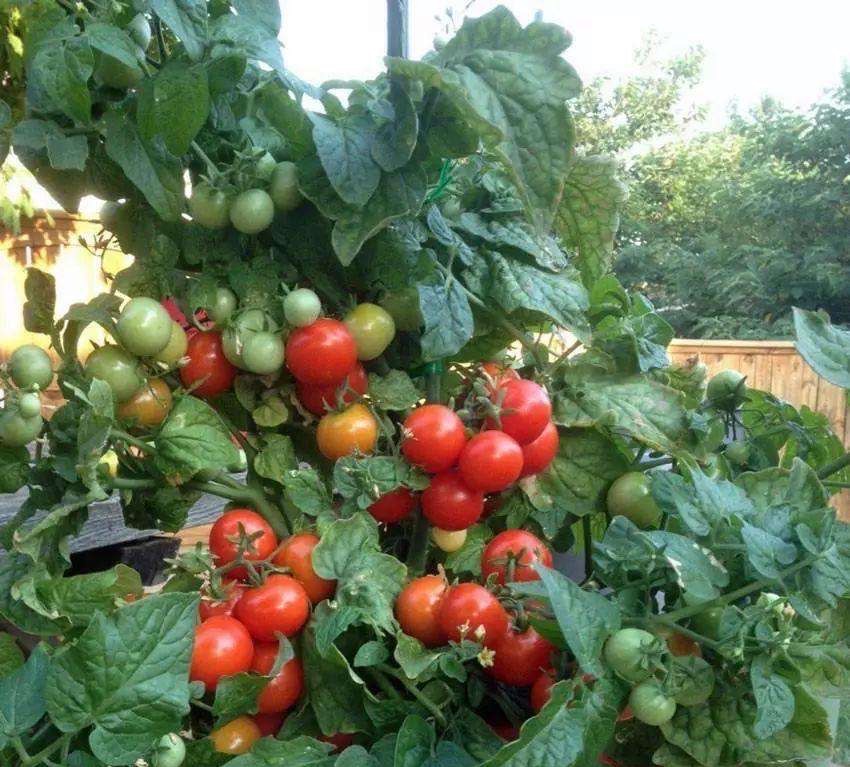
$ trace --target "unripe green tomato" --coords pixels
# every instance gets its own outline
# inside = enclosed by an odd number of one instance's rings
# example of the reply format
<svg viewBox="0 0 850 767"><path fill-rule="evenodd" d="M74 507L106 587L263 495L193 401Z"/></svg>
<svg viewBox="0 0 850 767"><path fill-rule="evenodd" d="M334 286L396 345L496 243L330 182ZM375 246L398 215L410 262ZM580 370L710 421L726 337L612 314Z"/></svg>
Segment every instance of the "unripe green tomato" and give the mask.
<svg viewBox="0 0 850 767"><path fill-rule="evenodd" d="M157 746L154 762L154 767L179 767L183 764L186 754L186 749L185 744L181 737L174 733L170 733L163 736L160 740Z"/></svg>
<svg viewBox="0 0 850 767"><path fill-rule="evenodd" d="M53 379L52 363L48 354L41 348L33 344L26 344L16 349L12 354L8 362L8 371L15 384L21 389L27 390L36 387L43 390L49 386Z"/></svg>
<svg viewBox="0 0 850 767"><path fill-rule="evenodd" d="M117 402L123 402L131 398L145 382L140 370L138 361L124 350L114 345L106 345L93 351L89 356L84 366L85 373L89 379L101 379L109 385Z"/></svg>
<svg viewBox="0 0 850 767"><path fill-rule="evenodd" d="M143 50L147 50L152 37L150 25L147 19L143 13L139 13L131 20L127 26L127 31L133 39L136 44Z"/></svg>
<svg viewBox="0 0 850 767"><path fill-rule="evenodd" d="M258 375L269 375L281 369L284 359L284 344L279 334L263 331L250 334L245 341L241 353L243 367L248 371Z"/></svg>
<svg viewBox="0 0 850 767"><path fill-rule="evenodd" d="M249 189L239 194L234 200L230 208L230 220L234 227L239 231L246 234L256 234L268 228L272 223L274 216L274 205L268 193L260 189Z"/></svg>
<svg viewBox="0 0 850 767"><path fill-rule="evenodd" d="M215 297L212 305L206 309L208 317L217 325L223 325L230 319L237 307L237 299L234 293L229 288L223 287L217 287Z"/></svg>
<svg viewBox="0 0 850 767"><path fill-rule="evenodd" d="M648 478L641 472L628 472L620 477L611 485L606 498L607 508L612 516L624 516L640 528L650 528L657 527L661 518L661 511L658 507L651 493Z"/></svg>
<svg viewBox="0 0 850 767"><path fill-rule="evenodd" d="M434 543L441 551L448 553L452 553L462 548L467 538L467 529L455 531L450 531L435 527L431 527L431 536Z"/></svg>
<svg viewBox="0 0 850 767"><path fill-rule="evenodd" d="M620 676L630 682L640 682L649 677L653 670L648 662L652 657L660 654L663 650L662 642L658 637L644 630L635 628L625 628L617 631L606 642L603 653L606 663Z"/></svg>
<svg viewBox="0 0 850 767"><path fill-rule="evenodd" d="M707 399L712 406L721 410L732 412L744 402L747 392L744 375L737 370L724 370L717 374L709 381L706 392Z"/></svg>
<svg viewBox="0 0 850 767"><path fill-rule="evenodd" d="M121 210L121 204L113 201L107 201L102 206L99 213L99 219L103 228L108 231L114 231L116 224L117 226L118 216Z"/></svg>
<svg viewBox="0 0 850 767"><path fill-rule="evenodd" d="M104 86L118 90L126 90L134 87L141 81L144 75L140 67L136 66L129 66L118 59L101 52L97 57L94 69L94 79Z"/></svg>
<svg viewBox="0 0 850 767"><path fill-rule="evenodd" d="M251 308L242 312L231 322L222 335L222 345L225 356L232 364L238 367L244 367L242 351L247 340L253 333L277 330L269 320L264 312L257 308Z"/></svg>
<svg viewBox="0 0 850 767"><path fill-rule="evenodd" d="M189 211L193 219L202 226L211 229L220 229L226 227L230 220L230 200L224 192L213 188L202 182L194 187L188 202Z"/></svg>
<svg viewBox="0 0 850 767"><path fill-rule="evenodd" d="M450 197L442 204L442 212L445 217L451 220L457 219L462 211L462 207L459 198L455 197Z"/></svg>
<svg viewBox="0 0 850 767"><path fill-rule="evenodd" d="M41 403L39 395L33 392L29 392L21 395L18 401L18 410L22 417L27 418L31 418L41 413Z"/></svg>
<svg viewBox="0 0 850 767"><path fill-rule="evenodd" d="M170 334L168 343L160 352L155 355L155 360L171 367L177 364L186 354L188 346L188 337L179 322L172 321Z"/></svg>
<svg viewBox="0 0 850 767"><path fill-rule="evenodd" d="M647 680L634 687L629 698L629 705L636 719L652 726L660 726L670 721L675 714L677 706L675 700L667 695L656 680Z"/></svg>
<svg viewBox="0 0 850 767"><path fill-rule="evenodd" d="M255 172L258 178L265 180L270 179L276 168L277 164L274 158L269 152L266 152L258 158L255 167Z"/></svg>
<svg viewBox="0 0 850 767"><path fill-rule="evenodd" d="M137 297L130 300L122 310L117 323L117 337L128 352L137 356L152 356L162 351L170 340L172 329L172 321L167 311L160 302L148 297Z"/></svg>
<svg viewBox="0 0 850 767"><path fill-rule="evenodd" d="M397 330L407 332L415 332L423 325L423 319L420 308L418 292L416 288L408 288L402 291L385 293L378 303L393 317Z"/></svg>
<svg viewBox="0 0 850 767"><path fill-rule="evenodd" d="M289 212L298 207L304 200L298 186L296 165L288 160L277 164L271 176L269 192L275 206L280 212Z"/></svg>
<svg viewBox="0 0 850 767"><path fill-rule="evenodd" d="M317 294L312 290L305 288L299 288L292 291L284 298L283 305L285 317L288 323L294 327L304 327L311 324L317 320L321 313L321 303Z"/></svg>
<svg viewBox="0 0 850 767"><path fill-rule="evenodd" d="M370 303L360 303L345 317L344 322L354 338L357 349L358 359L366 361L375 359L382 354L395 337L395 324L390 314L380 306Z"/></svg>
<svg viewBox="0 0 850 767"><path fill-rule="evenodd" d="M0 416L0 444L4 444L10 447L22 447L33 441L39 434L43 425L43 420L40 414L27 418L23 417L17 410L4 410Z"/></svg>
<svg viewBox="0 0 850 767"><path fill-rule="evenodd" d="M726 446L725 453L726 458L729 462L738 466L744 466L748 463L750 455L750 446L746 440L737 440L730 443Z"/></svg>
<svg viewBox="0 0 850 767"><path fill-rule="evenodd" d="M717 606L708 608L690 618L690 627L693 631L706 637L715 640L719 638L721 634L721 625L724 612L724 608L720 606Z"/></svg>

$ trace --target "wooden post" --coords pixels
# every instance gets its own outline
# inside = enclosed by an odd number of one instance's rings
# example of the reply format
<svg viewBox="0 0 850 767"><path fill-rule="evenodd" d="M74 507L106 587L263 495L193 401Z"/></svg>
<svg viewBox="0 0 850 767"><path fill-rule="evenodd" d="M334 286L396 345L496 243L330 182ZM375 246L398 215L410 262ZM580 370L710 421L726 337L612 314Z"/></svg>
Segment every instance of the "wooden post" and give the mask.
<svg viewBox="0 0 850 767"><path fill-rule="evenodd" d="M409 54L409 13L408 0L387 0L387 56L407 58Z"/></svg>

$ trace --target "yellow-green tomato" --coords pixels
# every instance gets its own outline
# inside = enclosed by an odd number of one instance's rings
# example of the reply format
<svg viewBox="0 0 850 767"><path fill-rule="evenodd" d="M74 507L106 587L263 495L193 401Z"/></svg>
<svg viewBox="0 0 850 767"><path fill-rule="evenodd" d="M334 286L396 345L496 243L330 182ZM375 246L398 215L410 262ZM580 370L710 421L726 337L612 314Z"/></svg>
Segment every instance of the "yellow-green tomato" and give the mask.
<svg viewBox="0 0 850 767"><path fill-rule="evenodd" d="M137 297L130 300L122 310L117 323L117 335L122 345L130 353L139 356L153 356L162 351L168 344L172 330L172 320L167 311L160 302L148 297Z"/></svg>
<svg viewBox="0 0 850 767"><path fill-rule="evenodd" d="M269 192L275 206L280 212L288 212L298 207L304 199L299 190L297 176L297 169L294 163L285 161L277 164L271 176Z"/></svg>
<svg viewBox="0 0 850 767"><path fill-rule="evenodd" d="M52 364L49 355L41 348L32 344L26 344L16 349L12 354L8 362L8 371L15 384L21 389L30 389L34 387L44 390L49 386L53 378Z"/></svg>
<svg viewBox="0 0 850 767"><path fill-rule="evenodd" d="M705 393L709 402L713 407L729 412L733 411L743 403L747 395L747 388L744 375L736 370L728 369L720 372L710 379Z"/></svg>
<svg viewBox="0 0 850 767"><path fill-rule="evenodd" d="M210 319L217 325L223 325L230 319L237 307L237 299L234 293L229 288L223 287L218 287L215 292L215 296L213 302L207 309L207 313Z"/></svg>
<svg viewBox="0 0 850 767"><path fill-rule="evenodd" d="M112 391L115 398L119 403L129 400L143 384L144 380L137 360L122 349L114 345L106 345L93 351L88 358L84 366L86 374L89 379L98 379L107 383Z"/></svg>
<svg viewBox="0 0 850 767"><path fill-rule="evenodd" d="M38 394L34 392L26 392L20 395L17 405L19 413L25 418L31 418L41 413L41 402Z"/></svg>
<svg viewBox="0 0 850 767"><path fill-rule="evenodd" d="M268 193L260 189L249 189L239 194L234 200L230 208L230 219L233 226L239 231L246 234L256 234L268 228L272 223L274 216L274 204Z"/></svg>
<svg viewBox="0 0 850 767"><path fill-rule="evenodd" d="M674 716L677 707L676 702L673 698L667 695L659 683L654 680L646 680L633 688L629 698L629 704L636 718L646 724L653 726L660 726L668 722Z"/></svg>
<svg viewBox="0 0 850 767"><path fill-rule="evenodd" d="M247 371L259 375L268 375L278 371L282 367L284 359L284 344L279 334L266 331L260 331L247 336L241 351L242 365Z"/></svg>
<svg viewBox="0 0 850 767"><path fill-rule="evenodd" d="M186 354L188 346L188 337L179 322L172 321L170 334L168 343L160 352L155 355L156 361L160 362L170 367L176 365Z"/></svg>
<svg viewBox="0 0 850 767"><path fill-rule="evenodd" d="M192 217L197 223L206 228L213 229L222 229L229 223L230 200L224 192L213 188L205 183L201 183L194 187L188 204L189 210Z"/></svg>
<svg viewBox="0 0 850 767"><path fill-rule="evenodd" d="M358 359L368 361L376 358L382 354L392 341L395 336L395 324L391 315L384 308L372 303L363 303L358 305L345 317L344 322L354 338L357 349Z"/></svg>
<svg viewBox="0 0 850 767"><path fill-rule="evenodd" d="M441 528L431 527L431 536L434 543L441 551L448 553L452 553L458 551L464 544L467 538L467 530L465 529L454 531L445 530Z"/></svg>
<svg viewBox="0 0 850 767"><path fill-rule="evenodd" d="M608 510L613 517L618 515L626 517L639 527L644 528L657 527L661 517L661 511L652 496L648 479L642 472L628 472L617 479L610 488L606 498Z"/></svg>
<svg viewBox="0 0 850 767"><path fill-rule="evenodd" d="M16 410L5 410L0 415L0 444L4 444L10 447L21 447L27 445L39 435L43 425L43 420L40 414L26 419Z"/></svg>

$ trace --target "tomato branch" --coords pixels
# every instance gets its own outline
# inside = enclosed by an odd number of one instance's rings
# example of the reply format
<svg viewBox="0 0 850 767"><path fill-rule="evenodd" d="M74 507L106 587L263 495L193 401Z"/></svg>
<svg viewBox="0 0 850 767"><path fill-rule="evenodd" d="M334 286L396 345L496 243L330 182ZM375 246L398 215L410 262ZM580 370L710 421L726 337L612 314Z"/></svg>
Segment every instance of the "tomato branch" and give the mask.
<svg viewBox="0 0 850 767"><path fill-rule="evenodd" d="M110 430L110 436L114 439L124 442L137 448L147 454L150 454L156 452L156 448L151 444L133 436L126 432L125 431L114 428Z"/></svg>
<svg viewBox="0 0 850 767"><path fill-rule="evenodd" d="M430 712L441 727L447 727L447 722L445 716L435 702L430 699L419 690L417 686L406 677L404 673L384 664L379 664L376 668L381 672L394 678L400 682L410 694L413 697Z"/></svg>
<svg viewBox="0 0 850 767"><path fill-rule="evenodd" d="M818 472L818 476L820 479L824 479L840 471L844 468L850 465L850 451L839 458L823 466Z"/></svg>

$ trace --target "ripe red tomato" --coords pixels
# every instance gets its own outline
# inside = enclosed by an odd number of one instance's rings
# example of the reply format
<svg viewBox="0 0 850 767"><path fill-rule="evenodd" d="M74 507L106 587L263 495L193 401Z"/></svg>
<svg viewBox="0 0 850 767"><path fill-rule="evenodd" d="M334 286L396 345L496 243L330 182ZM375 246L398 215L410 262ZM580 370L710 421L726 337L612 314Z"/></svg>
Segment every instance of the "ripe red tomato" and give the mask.
<svg viewBox="0 0 850 767"><path fill-rule="evenodd" d="M503 366L496 362L489 361L481 364L480 368L482 373L492 380L494 387L498 387L503 383L509 380L518 380L520 377L516 370L512 368Z"/></svg>
<svg viewBox="0 0 850 767"><path fill-rule="evenodd" d="M488 674L499 681L514 686L528 686L533 684L543 670L551 665L551 655L554 648L549 642L538 634L533 628L529 627L523 632L508 631L492 647L495 653L493 666L487 668Z"/></svg>
<svg viewBox="0 0 850 767"><path fill-rule="evenodd" d="M214 616L196 626L190 671L190 680L203 682L208 692L214 690L221 678L243 672L247 672L250 668L254 652L254 645L248 630L235 618L228 616Z"/></svg>
<svg viewBox="0 0 850 767"><path fill-rule="evenodd" d="M459 458L459 469L465 483L472 489L490 493L505 490L519 478L523 465L523 450L514 439L503 432L493 430L478 433L468 441Z"/></svg>
<svg viewBox="0 0 850 767"><path fill-rule="evenodd" d="M241 532L251 540L243 556L245 560L254 561L265 559L271 555L277 547L278 543L277 537L271 527L262 516L248 508L235 508L227 511L215 522L210 532L209 546L217 566L221 567L233 562L237 557ZM249 577L245 567L237 567L227 572L229 578L240 580Z"/></svg>
<svg viewBox="0 0 850 767"><path fill-rule="evenodd" d="M202 622L212 617L222 615L231 616L236 604L240 599L245 588L244 584L235 583L231 582L226 589L226 598L219 600L214 600L208 596L202 596L199 606L199 617Z"/></svg>
<svg viewBox="0 0 850 767"><path fill-rule="evenodd" d="M336 733L332 735L319 735L318 740L334 745L334 752L343 750L349 746L354 742L354 735L349 733Z"/></svg>
<svg viewBox="0 0 850 767"><path fill-rule="evenodd" d="M322 578L315 573L312 562L313 551L320 541L319 537L313 533L303 532L292 536L286 540L280 550L273 559L273 564L288 568L296 580L300 582L313 605L333 596L336 588L336 581Z"/></svg>
<svg viewBox="0 0 850 767"><path fill-rule="evenodd" d="M537 563L552 567L552 553L541 540L531 533L520 529L511 529L498 534L486 546L482 554L482 578L486 578L495 573L499 584L506 583L509 560L514 562L513 582L521 582L538 580L539 576L532 566Z"/></svg>
<svg viewBox="0 0 850 767"><path fill-rule="evenodd" d="M454 466L466 443L466 436L463 423L456 413L443 405L435 404L428 404L415 409L405 420L403 426L404 439L400 445L406 460L430 473L441 472Z"/></svg>
<svg viewBox="0 0 850 767"><path fill-rule="evenodd" d="M441 631L450 641L460 641L462 636L481 643L492 649L508 631L509 617L504 608L492 593L482 586L472 583L461 583L450 588L444 597L440 606L438 619Z"/></svg>
<svg viewBox="0 0 850 767"><path fill-rule="evenodd" d="M368 508L369 513L378 521L387 524L396 523L407 517L416 506L416 498L413 492L405 487L400 487L383 495Z"/></svg>
<svg viewBox="0 0 850 767"><path fill-rule="evenodd" d="M295 635L303 626L309 616L310 608L309 599L303 586L295 579L286 575L271 575L258 587L247 589L237 604L234 613L236 618L243 623L252 637L259 641L272 642L276 640L276 632L281 633L288 637Z"/></svg>
<svg viewBox="0 0 850 767"><path fill-rule="evenodd" d="M550 420L552 411L549 397L545 389L535 382L523 379L505 381L493 395L494 403L502 396L500 423L488 418L487 427L491 429L499 429L515 439L521 446L534 441L543 431Z"/></svg>
<svg viewBox="0 0 850 767"><path fill-rule="evenodd" d="M411 581L402 591L397 598L395 608L396 616L404 633L416 638L427 647L436 647L445 643L446 639L440 627L439 620L440 607L448 587L445 577L434 575L426 575Z"/></svg>
<svg viewBox="0 0 850 767"><path fill-rule="evenodd" d="M362 364L357 363L355 367L347 376L342 384L335 382L328 385L321 386L305 384L299 381L296 385L297 396L303 407L316 416L321 416L338 406L338 394L342 389L342 400L344 404L349 404L355 401L359 395L366 394L368 387L368 377Z"/></svg>
<svg viewBox="0 0 850 767"><path fill-rule="evenodd" d="M524 477L537 474L547 469L558 452L559 444L559 435L556 425L550 421L536 439L522 446L523 458L523 467L520 476Z"/></svg>
<svg viewBox="0 0 850 767"><path fill-rule="evenodd" d="M432 525L448 531L467 529L482 516L484 505L484 496L480 491L469 489L456 469L435 475L421 497L422 512Z"/></svg>
<svg viewBox="0 0 850 767"><path fill-rule="evenodd" d="M254 721L263 737L276 736L282 727L285 717L282 713L267 713L265 714L259 713L252 716L253 721Z"/></svg>
<svg viewBox="0 0 850 767"><path fill-rule="evenodd" d="M302 694L304 681L303 668L301 662L298 658L292 658L283 665L277 675L273 677L259 695L257 700L259 713L263 714L284 712L291 708ZM251 666L253 672L267 676L273 667L279 651L279 644L275 642L259 642L255 646L254 654Z"/></svg>
<svg viewBox="0 0 850 767"><path fill-rule="evenodd" d="M506 720L500 720L496 721L489 721L488 723L492 730L504 741L510 742L518 739L520 732L519 727Z"/></svg>
<svg viewBox="0 0 850 767"><path fill-rule="evenodd" d="M530 701L532 708L535 712L539 712L551 698L551 689L556 682L553 670L550 669L540 674L534 682L531 688L530 695Z"/></svg>
<svg viewBox="0 0 850 767"><path fill-rule="evenodd" d="M188 388L194 386L191 394L205 399L214 397L231 388L238 370L226 359L223 351L221 334L215 331L210 331L196 334L189 339L186 354L189 362L179 370L182 384Z"/></svg>
<svg viewBox="0 0 850 767"><path fill-rule="evenodd" d="M322 386L337 385L354 369L357 363L357 351L354 338L344 323L330 318L321 318L309 325L297 328L291 333L286 343L285 356L287 367L295 378L302 383Z"/></svg>

